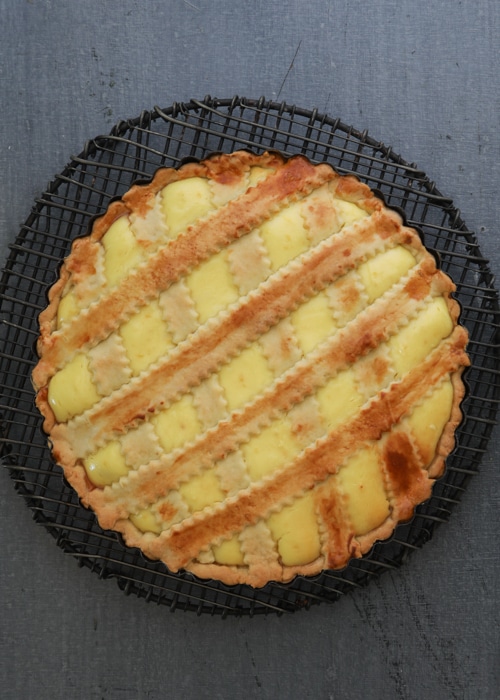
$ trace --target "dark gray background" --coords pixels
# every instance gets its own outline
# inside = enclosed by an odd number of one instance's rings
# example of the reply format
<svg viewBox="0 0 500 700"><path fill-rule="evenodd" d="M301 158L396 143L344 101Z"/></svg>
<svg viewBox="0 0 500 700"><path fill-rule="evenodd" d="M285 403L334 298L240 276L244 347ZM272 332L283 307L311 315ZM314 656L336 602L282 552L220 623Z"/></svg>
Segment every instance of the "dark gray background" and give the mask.
<svg viewBox="0 0 500 700"><path fill-rule="evenodd" d="M500 4L494 0L378 1L171 0L144 2L137 0L0 0L0 242L3 261L35 198L89 138L108 131L118 119L138 116L143 109L201 97L262 96L330 114L391 146L408 161L416 163L456 205L497 275L500 268L499 193L499 52ZM494 700L499 686L499 625L498 470L499 432L496 428L487 455L450 521L406 566L335 604L280 618L220 619L169 611L122 594L113 581L102 581L64 555L50 536L35 524L4 469L0 469L0 698L147 700L190 698L437 699Z"/></svg>

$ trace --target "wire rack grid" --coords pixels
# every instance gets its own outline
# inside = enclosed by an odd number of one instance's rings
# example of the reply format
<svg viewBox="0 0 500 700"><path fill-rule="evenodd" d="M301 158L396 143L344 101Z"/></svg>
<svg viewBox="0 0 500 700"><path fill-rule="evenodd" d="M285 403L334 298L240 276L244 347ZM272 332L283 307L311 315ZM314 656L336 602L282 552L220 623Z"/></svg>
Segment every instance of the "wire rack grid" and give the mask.
<svg viewBox="0 0 500 700"><path fill-rule="evenodd" d="M36 201L10 250L0 283L0 389L0 457L36 520L52 534L62 550L102 578L114 578L123 591L171 608L225 616L292 612L323 602L332 602L367 583L384 572L399 567L410 553L429 540L439 524L447 521L472 476L477 473L495 423L500 391L499 356L499 299L487 261L481 254L474 234L468 230L450 199L442 195L424 172L404 160L385 145L331 117L283 103L238 98L223 99L207 98L142 112L137 118L117 123L109 134L91 139ZM314 162L329 162L339 173L353 173L383 195L387 204L402 211L408 224L419 229L428 248L438 256L442 268L457 284L456 296L462 307L461 320L470 333L469 353L473 363L466 376L468 390L463 405L464 419L458 431L455 451L450 455L445 476L436 484L431 499L417 508L412 522L399 526L391 540L376 544L368 555L338 572L326 571L314 578L298 577L288 585L270 584L260 590L244 586L227 587L217 582L199 580L187 573L171 574L163 564L145 559L139 551L125 546L118 534L101 530L92 512L84 509L49 453L29 376L36 360L37 316L46 304L46 294L75 238L88 233L90 222L136 181L147 179L161 166L174 167L189 159L201 159L214 152L229 152L244 148L255 151L276 150L286 155L303 154Z"/></svg>

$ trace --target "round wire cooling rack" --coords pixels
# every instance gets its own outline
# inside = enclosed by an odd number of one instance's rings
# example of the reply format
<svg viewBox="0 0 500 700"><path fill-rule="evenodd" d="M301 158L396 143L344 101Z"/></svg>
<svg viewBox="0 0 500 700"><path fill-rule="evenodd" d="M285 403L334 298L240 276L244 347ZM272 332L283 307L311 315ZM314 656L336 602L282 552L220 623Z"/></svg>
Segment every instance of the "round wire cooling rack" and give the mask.
<svg viewBox="0 0 500 700"><path fill-rule="evenodd" d="M500 375L498 371L500 330L498 296L487 260L481 255L475 236L466 227L452 201L441 194L421 169L408 163L383 144L331 117L282 103L238 98L206 99L143 112L138 118L117 123L109 135L91 139L35 203L12 246L0 281L0 323L2 348L0 352L0 457L37 522L45 526L65 552L103 578L114 578L124 592L176 609L227 616L290 612L323 602L333 602L388 570L398 568L411 552L429 540L439 524L447 521L473 474L477 473L495 423L500 391ZM244 586L227 587L217 582L202 581L187 573L171 574L162 563L149 561L137 550L125 546L117 533L101 530L92 512L82 507L73 489L63 480L62 471L52 460L35 403L30 377L36 358L34 347L38 332L38 313L45 307L47 288L55 281L58 267L76 237L87 234L90 220L105 210L111 199L121 196L136 180L150 177L159 166L175 167L187 158L202 159L212 152L230 152L244 147L257 152L272 149L287 155L301 153L314 162L328 161L339 173L353 173L383 195L388 205L403 210L408 225L418 227L428 248L439 256L442 269L451 276L457 286L456 296L462 307L461 320L471 334L468 349L473 364L466 374L468 390L462 406L464 419L456 434L456 447L448 459L445 476L436 483L431 499L417 508L412 522L398 526L392 539L376 544L370 553L339 572L326 571L313 578L298 577L286 585L272 583L259 590Z"/></svg>

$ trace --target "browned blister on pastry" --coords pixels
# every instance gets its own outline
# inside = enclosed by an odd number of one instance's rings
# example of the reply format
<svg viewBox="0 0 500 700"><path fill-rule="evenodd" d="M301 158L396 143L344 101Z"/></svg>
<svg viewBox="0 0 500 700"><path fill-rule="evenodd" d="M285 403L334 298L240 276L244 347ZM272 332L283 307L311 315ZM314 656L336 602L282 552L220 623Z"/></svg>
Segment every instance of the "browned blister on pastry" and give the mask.
<svg viewBox="0 0 500 700"><path fill-rule="evenodd" d="M467 364L467 332L460 326L452 281L440 270L418 236L365 185L352 176L339 176L328 164L314 165L304 158L239 152L172 169L160 169L149 184L136 185L94 222L90 236L75 241L40 319L39 360L32 377L54 456L85 506L93 508L102 527L121 532L129 545L139 547L147 557L162 560L171 571L188 570L201 577L256 586L343 567L392 534L397 524L411 518L416 506L428 498L454 444L464 390L461 374Z"/></svg>

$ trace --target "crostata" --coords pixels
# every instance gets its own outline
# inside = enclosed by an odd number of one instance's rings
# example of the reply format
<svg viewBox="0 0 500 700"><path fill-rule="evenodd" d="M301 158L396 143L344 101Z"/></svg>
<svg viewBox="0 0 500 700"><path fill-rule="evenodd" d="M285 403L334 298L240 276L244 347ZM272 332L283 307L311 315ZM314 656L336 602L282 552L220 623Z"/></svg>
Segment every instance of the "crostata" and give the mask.
<svg viewBox="0 0 500 700"><path fill-rule="evenodd" d="M170 571L188 570L199 577L254 586L343 567L392 534L396 525L411 518L416 506L427 499L453 445L464 389L461 374L467 363L467 333L459 323L453 283L438 267L416 232L355 176L341 176L327 164L314 165L304 157L236 152L157 171L149 183L135 185L95 220L89 235L75 240L40 316L39 359L32 376L53 455L84 505L93 509L102 528L119 531L128 545L140 548L147 558L163 561Z"/></svg>

